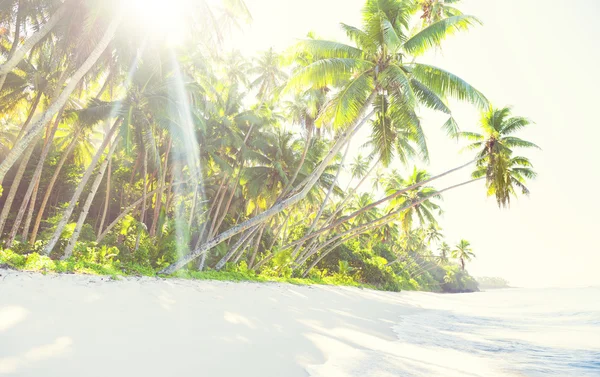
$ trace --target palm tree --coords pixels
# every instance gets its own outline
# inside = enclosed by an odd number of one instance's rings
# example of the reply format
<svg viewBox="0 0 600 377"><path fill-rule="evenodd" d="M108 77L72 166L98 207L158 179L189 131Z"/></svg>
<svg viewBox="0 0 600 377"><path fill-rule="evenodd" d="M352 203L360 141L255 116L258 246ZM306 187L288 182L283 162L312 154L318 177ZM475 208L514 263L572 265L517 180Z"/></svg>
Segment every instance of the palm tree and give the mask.
<svg viewBox="0 0 600 377"><path fill-rule="evenodd" d="M511 110L508 106L501 109L490 108L482 114L480 125L483 133L467 132L462 132L458 135L473 142L465 148L472 150L480 150L477 154L477 168L473 174L473 178L485 177L489 195L495 195L498 205L506 207L510 204L510 196L516 194L515 188L519 188L524 195L530 193L525 184L525 180L535 178L536 174L532 169L532 165L528 158L513 155L513 148L540 148L533 143L513 136L515 132L525 127L531 123L527 118L511 116Z"/></svg>
<svg viewBox="0 0 600 377"><path fill-rule="evenodd" d="M336 128L344 130L316 169L298 186L292 190L287 198L283 198L266 211L222 233L189 253L167 268L163 269L162 273L172 273L217 245L235 235L264 222L303 199L316 183L323 172L341 150L374 113L368 111L377 94L386 95L389 102L405 110L402 114L412 116L418 104L450 114L450 110L444 100L449 97L467 101L482 107L487 106L487 100L480 92L458 77L437 67L418 63L414 59L432 47L437 45L451 32L466 29L477 22L472 16L461 16L433 24L410 36L410 18L416 10L400 0L368 0L363 11L363 29L342 25L355 46L329 41L311 39L301 42L298 47L299 52L308 52L316 61L297 70L286 86L287 90L306 90L312 88L333 87L337 89L317 120L318 125L331 124ZM448 121L455 124L451 116Z"/></svg>
<svg viewBox="0 0 600 377"><path fill-rule="evenodd" d="M436 190L429 186L422 186L407 191L390 201L389 208L405 207L409 207L401 213L400 218L402 228L406 234L411 230L415 216L419 219L421 227L428 223L433 224L437 223L433 212L441 213L440 207L432 201L435 199L441 199L441 195L436 195ZM419 182L427 180L430 176L425 170L418 170L415 166L412 173L407 179L402 179L396 171L392 172L388 178L387 186L386 190L388 194L396 192L400 188L413 186ZM420 202L419 204L413 206L410 204Z"/></svg>
<svg viewBox="0 0 600 377"><path fill-rule="evenodd" d="M257 77L250 85L251 88L258 88L257 97L262 102L267 98L271 98L281 86L287 78L287 74L281 70L281 57L271 48L259 57L256 62L256 66L248 70L249 73L257 75Z"/></svg>
<svg viewBox="0 0 600 377"><path fill-rule="evenodd" d="M452 252L450 247L447 242L442 242L438 248L439 254L438 258L437 258L440 264L448 264L449 260L449 258Z"/></svg>
<svg viewBox="0 0 600 377"><path fill-rule="evenodd" d="M454 250L452 250L452 257L459 259L461 266L462 270L465 270L465 266L466 262L470 261L476 255L472 251L470 243L467 240L461 239L459 243L456 245Z"/></svg>

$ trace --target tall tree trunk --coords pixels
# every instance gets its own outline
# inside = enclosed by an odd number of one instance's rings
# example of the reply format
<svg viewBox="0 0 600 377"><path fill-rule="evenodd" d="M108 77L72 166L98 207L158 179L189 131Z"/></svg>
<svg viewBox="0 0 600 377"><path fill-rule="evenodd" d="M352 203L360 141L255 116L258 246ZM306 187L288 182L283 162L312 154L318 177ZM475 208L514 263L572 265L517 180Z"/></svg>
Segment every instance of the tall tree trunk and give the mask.
<svg viewBox="0 0 600 377"><path fill-rule="evenodd" d="M0 236L3 231L15 197L19 187L27 166L32 153L35 148L35 144L31 144L23 156L10 188L9 192L0 214Z"/></svg>
<svg viewBox="0 0 600 377"><path fill-rule="evenodd" d="M100 234L102 231L106 218L110 204L111 177L112 167L112 163L111 159L108 163L107 171L106 190L104 206L100 223L97 233Z"/></svg>
<svg viewBox="0 0 600 377"><path fill-rule="evenodd" d="M0 164L0 182L2 182L7 172L15 162L34 141L44 127L67 102L71 94L76 88L79 82L96 63L113 38L120 23L122 18L122 11L118 16L113 19L103 36L85 61L70 78L67 84L55 101L51 104L38 121L35 122L25 133L21 139L17 141L4 160ZM19 52L33 37L32 37L14 54L13 60Z"/></svg>
<svg viewBox="0 0 600 377"><path fill-rule="evenodd" d="M148 185L147 174L148 151L145 150L143 161L143 186L142 207L139 221L141 225L145 226L145 217L147 201L147 189ZM134 251L138 251L141 237L141 229L138 229L138 233L136 237L136 241Z"/></svg>
<svg viewBox="0 0 600 377"><path fill-rule="evenodd" d="M356 121L344 133L340 134L338 140L315 170L306 179L302 189L298 190L293 190L294 194L290 197L274 205L260 214L246 221L231 228L215 237L181 258L160 272L164 274L170 274L181 268L210 249L233 236L248 229L266 221L274 215L297 203L306 197L308 193L316 183L324 171L329 165L337 154L351 139L375 112L375 109L367 114L375 95L374 91L363 106Z"/></svg>
<svg viewBox="0 0 600 377"><path fill-rule="evenodd" d="M348 143L341 161L339 165L334 179L331 184L321 205L312 223L307 232L307 234L311 234L314 230L321 216L332 193L341 172L350 147L350 143ZM292 254L292 259L296 258L301 248L302 244L298 244L298 245Z"/></svg>
<svg viewBox="0 0 600 377"><path fill-rule="evenodd" d="M431 198L441 194L445 192L486 178L484 177L463 182L452 186L447 187L432 194L419 199L418 201L412 202L381 217L364 224L359 225L333 237L320 246L310 254L305 256L296 263L301 266L308 259L322 249L328 246L334 242L344 237L350 236L344 239L344 242L369 230L379 226L382 226L394 220L396 216L407 210L416 206Z"/></svg>
<svg viewBox="0 0 600 377"><path fill-rule="evenodd" d="M334 223L299 239L287 245L282 247L282 250L292 247L304 242L308 239L315 237L344 223L367 211L400 195L408 191L415 189L440 178L464 168L476 162L478 160L474 160L455 168L451 169L440 174L397 191L352 213L352 214L345 216Z"/></svg>
<svg viewBox="0 0 600 377"><path fill-rule="evenodd" d="M103 233L98 236L96 240L97 243L100 243L104 238L118 223L120 221L143 202L143 198L140 198L135 202L130 205L124 209L122 211L106 228ZM154 195L159 189L155 189L148 192L147 195ZM175 186L179 185L184 183L183 182L173 184ZM167 188L165 187L163 190Z"/></svg>
<svg viewBox="0 0 600 377"><path fill-rule="evenodd" d="M86 218L92 204L93 200L106 172L108 164L115 150L118 143L115 140L99 169L96 179L93 183L83 208L81 212L70 240L66 248L62 259L66 259L71 256L80 234Z"/></svg>
<svg viewBox="0 0 600 377"><path fill-rule="evenodd" d="M304 164L307 154L309 148L312 140L312 126L308 132L306 143L304 148L302 154L301 158L295 171L291 178L283 189L277 200L279 200L287 195L290 188L293 187L293 184L296 179Z"/></svg>
<svg viewBox="0 0 600 377"><path fill-rule="evenodd" d="M70 218L75 207L87 183L100 159L104 153L106 147L119 126L121 120L116 120L108 135L106 135L102 143L80 181L71 199L68 206L63 213L61 220L59 222L53 235L46 246L43 252L47 255L53 250Z"/></svg>
<svg viewBox="0 0 600 377"><path fill-rule="evenodd" d="M17 49L13 53L7 61L0 66L0 75L4 76L11 72L23 59L27 53L51 31L64 15L69 5L64 3L48 20L45 24L28 39Z"/></svg>
<svg viewBox="0 0 600 377"><path fill-rule="evenodd" d="M265 222L260 226L258 235L255 241L253 252L251 258L249 262L248 267L251 268L254 266L254 263L260 247L260 242L262 238L263 233L267 223Z"/></svg>
<svg viewBox="0 0 600 377"><path fill-rule="evenodd" d="M239 239L221 259L215 266L215 270L221 270L229 260L238 250L244 243L247 239L253 235L256 229L250 230L242 234Z"/></svg>
<svg viewBox="0 0 600 377"><path fill-rule="evenodd" d="M46 137L37 165L18 212L11 231L7 246L10 247L14 241L22 220L27 210L27 206L30 205L31 209L27 218L23 232L23 240L26 240L27 235L31 218L35 204L36 197L34 196L34 192L37 196L37 189L45 161L51 148L53 139L61 119L63 108L57 115L56 119L52 125L50 130Z"/></svg>
<svg viewBox="0 0 600 377"><path fill-rule="evenodd" d="M32 246L35 243L40 224L41 224L47 203L50 197L55 183L67 159L76 146L78 137L82 127L78 127L76 131L71 142L63 153L58 163L54 169L54 173L49 183L39 209L30 238L29 242Z"/></svg>
<svg viewBox="0 0 600 377"><path fill-rule="evenodd" d="M150 237L154 237L156 233L156 230L162 205L162 192L161 188L165 185L166 175L168 167L169 157L172 144L172 140L169 136L169 139L167 149L165 155L165 159L159 182L159 189L156 195L155 205L154 209L153 220L150 230Z"/></svg>
<svg viewBox="0 0 600 377"><path fill-rule="evenodd" d="M21 24L22 26L23 5L22 0L18 1L17 15L15 23L15 31L12 43L8 52L7 59L8 61L13 56L20 42ZM7 74L0 74L0 91L2 90Z"/></svg>

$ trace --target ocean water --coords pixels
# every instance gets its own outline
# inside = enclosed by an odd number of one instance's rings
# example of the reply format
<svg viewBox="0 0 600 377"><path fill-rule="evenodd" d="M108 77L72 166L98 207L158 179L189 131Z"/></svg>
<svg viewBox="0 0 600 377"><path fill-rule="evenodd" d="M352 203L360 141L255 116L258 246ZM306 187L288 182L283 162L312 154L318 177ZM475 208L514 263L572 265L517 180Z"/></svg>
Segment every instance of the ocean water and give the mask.
<svg viewBox="0 0 600 377"><path fill-rule="evenodd" d="M325 364L308 371L313 376L339 376L384 377L391 376L418 377L507 377L511 376L528 377L600 377L600 287L564 289L507 289L467 294L448 295L413 293L405 293L404 299L411 310L399 316L397 323L391 325L398 339L389 342L362 335L353 339L355 344L363 344L361 348L341 348L331 354Z"/></svg>

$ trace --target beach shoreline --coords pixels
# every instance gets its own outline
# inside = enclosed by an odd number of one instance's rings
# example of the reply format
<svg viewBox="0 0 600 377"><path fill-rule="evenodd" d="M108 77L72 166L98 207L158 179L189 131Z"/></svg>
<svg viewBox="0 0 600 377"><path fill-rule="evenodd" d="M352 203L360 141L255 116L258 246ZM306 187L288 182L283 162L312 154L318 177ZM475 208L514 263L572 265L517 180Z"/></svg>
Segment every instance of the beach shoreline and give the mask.
<svg viewBox="0 0 600 377"><path fill-rule="evenodd" d="M337 287L321 285L299 286L288 284L129 277L114 280L105 276L66 274L46 274L0 269L0 335L8 347L0 348L0 375L36 376L43 370L45 376L124 375L165 376L174 374L188 375L200 372L213 376L233 376L241 373L245 376L308 376L308 369L324 364L332 349L347 341L335 338L334 331L349 329L386 341L396 341L392 326L401 315L413 310L405 301L406 293L396 293L349 287ZM116 367L120 371L116 374L110 371Z"/></svg>

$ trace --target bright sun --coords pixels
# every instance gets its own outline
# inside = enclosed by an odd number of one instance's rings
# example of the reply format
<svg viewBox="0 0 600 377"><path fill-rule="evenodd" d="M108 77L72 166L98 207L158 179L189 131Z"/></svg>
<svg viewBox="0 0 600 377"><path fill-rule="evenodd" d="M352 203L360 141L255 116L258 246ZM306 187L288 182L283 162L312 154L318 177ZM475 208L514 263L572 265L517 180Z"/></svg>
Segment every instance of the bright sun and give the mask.
<svg viewBox="0 0 600 377"><path fill-rule="evenodd" d="M186 10L190 9L190 0L126 0L127 13L134 27L138 29L145 34L152 40L165 40L168 44L172 45L181 44L185 34L186 24Z"/></svg>

